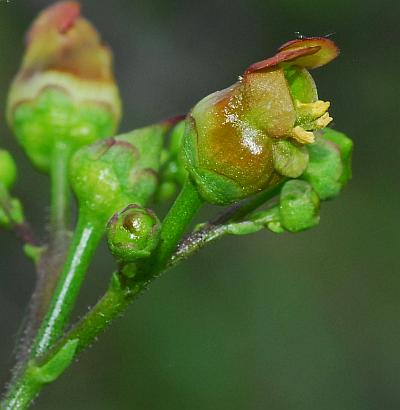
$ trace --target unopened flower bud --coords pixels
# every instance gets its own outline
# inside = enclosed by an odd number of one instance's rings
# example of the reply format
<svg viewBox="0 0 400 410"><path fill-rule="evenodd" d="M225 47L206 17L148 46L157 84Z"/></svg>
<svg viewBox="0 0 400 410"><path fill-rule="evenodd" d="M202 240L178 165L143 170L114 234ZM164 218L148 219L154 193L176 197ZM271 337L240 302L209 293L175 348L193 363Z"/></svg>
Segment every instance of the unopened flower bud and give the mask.
<svg viewBox="0 0 400 410"><path fill-rule="evenodd" d="M228 204L273 186L284 177L299 177L307 166L307 153L303 146L315 141L313 131L324 127L333 119L328 115L329 102L319 101L315 84L307 69L318 67L329 62L337 56L338 50L333 42L326 38L306 38L286 43L274 57L251 65L233 86L207 96L194 107L187 119L183 150L187 168L204 199L215 204Z"/></svg>
<svg viewBox="0 0 400 410"><path fill-rule="evenodd" d="M11 189L15 182L17 174L17 170L15 162L13 158L10 153L6 150L0 149L0 182L7 190Z"/></svg>
<svg viewBox="0 0 400 410"><path fill-rule="evenodd" d="M53 5L44 10L33 23L26 37L26 49L21 67L12 84L8 98L7 109L8 121L18 140L35 166L44 171L48 171L54 146L59 141L69 145L74 150L101 138L112 135L118 126L121 115L121 105L118 90L112 72L112 57L109 48L104 45L94 27L85 19L80 16L80 5L73 1L65 1Z"/></svg>
<svg viewBox="0 0 400 410"><path fill-rule="evenodd" d="M351 179L352 173L351 162L352 160L353 144L352 140L343 133L332 129L328 127L323 130L322 137L326 140L330 141L336 145L339 148L341 156L343 168L343 171L339 179L340 183L344 186Z"/></svg>
<svg viewBox="0 0 400 410"><path fill-rule="evenodd" d="M310 183L318 194L321 200L327 200L336 197L340 192L351 176L351 165L352 141L345 135L336 131L327 128L322 135L318 136L315 143L307 146L310 158L308 166L302 177Z"/></svg>
<svg viewBox="0 0 400 410"><path fill-rule="evenodd" d="M130 205L121 212L115 214L108 224L108 244L111 252L117 260L124 262L133 262L143 258L149 257L151 253L156 247L159 241L161 225L159 220L155 214L151 210L143 208L138 205Z"/></svg>
<svg viewBox="0 0 400 410"><path fill-rule="evenodd" d="M319 198L310 185L306 181L296 180L292 180L285 183L281 191L279 207L280 223L283 228L292 232L296 232L311 228L319 223Z"/></svg>
<svg viewBox="0 0 400 410"><path fill-rule="evenodd" d="M71 160L70 173L71 185L77 197L82 210L89 212L106 221L119 210L124 208L131 203L145 204L155 192L157 185L157 174L164 130L164 126L155 126L136 130L130 133L103 140L78 150Z"/></svg>
<svg viewBox="0 0 400 410"><path fill-rule="evenodd" d="M157 193L157 198L158 202L162 202L171 198L176 192L178 186L182 186L186 180L188 175L181 156L182 143L185 131L185 121L181 119L174 127L171 132L169 145L164 151L164 156L161 167L160 174L160 184Z"/></svg>

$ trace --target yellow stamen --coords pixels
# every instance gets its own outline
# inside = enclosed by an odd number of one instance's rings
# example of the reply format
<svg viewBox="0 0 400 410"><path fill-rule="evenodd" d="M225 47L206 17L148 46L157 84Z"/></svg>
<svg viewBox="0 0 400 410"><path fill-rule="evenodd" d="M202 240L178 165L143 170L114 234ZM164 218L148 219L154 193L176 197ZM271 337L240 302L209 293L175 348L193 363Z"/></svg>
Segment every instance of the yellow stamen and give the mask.
<svg viewBox="0 0 400 410"><path fill-rule="evenodd" d="M315 123L316 127L319 129L326 127L333 119L329 114L327 111L326 113L316 120Z"/></svg>
<svg viewBox="0 0 400 410"><path fill-rule="evenodd" d="M327 111L330 106L330 102L326 101L319 100L315 102L311 103L303 103L297 100L295 101L296 107L296 108L300 116L306 117L317 118L323 116Z"/></svg>
<svg viewBox="0 0 400 410"><path fill-rule="evenodd" d="M314 134L311 132L306 130L300 126L297 126L293 128L290 136L296 140L298 142L302 144L309 144L314 142L315 140Z"/></svg>

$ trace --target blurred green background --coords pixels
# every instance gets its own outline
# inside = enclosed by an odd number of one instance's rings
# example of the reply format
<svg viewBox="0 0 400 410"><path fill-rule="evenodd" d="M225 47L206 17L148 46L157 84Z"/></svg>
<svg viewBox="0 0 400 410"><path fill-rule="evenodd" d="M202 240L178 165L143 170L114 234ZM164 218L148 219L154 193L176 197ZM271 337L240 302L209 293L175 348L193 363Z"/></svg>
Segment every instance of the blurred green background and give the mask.
<svg viewBox="0 0 400 410"><path fill-rule="evenodd" d="M400 284L399 253L400 210L398 124L399 120L400 8L399 1L255 0L242 1L82 0L84 13L92 20L115 51L115 67L125 106L123 131L185 112L200 98L232 83L248 64L272 55L280 44L293 38L296 31L306 35L323 35L331 33L341 48L341 58L314 72L321 98L330 100L336 128L347 132L355 141L354 178L338 200L323 204L321 226L303 234L278 236L264 231L253 236L227 238L204 250L155 282L147 293L58 381L46 389L33 407L39 409L110 409L273 410L400 409ZM34 283L34 274L12 233L0 232L0 381L6 383L14 358L14 348ZM26 0L0 0L0 110L3 114L8 84L20 64L24 31L37 12L52 1ZM37 229L45 236L49 194L47 177L34 172L5 125L4 114L0 123L1 145L13 151L19 162L20 178L15 192L27 203L27 214ZM81 315L103 291L114 265L104 245L89 272L76 316Z"/></svg>

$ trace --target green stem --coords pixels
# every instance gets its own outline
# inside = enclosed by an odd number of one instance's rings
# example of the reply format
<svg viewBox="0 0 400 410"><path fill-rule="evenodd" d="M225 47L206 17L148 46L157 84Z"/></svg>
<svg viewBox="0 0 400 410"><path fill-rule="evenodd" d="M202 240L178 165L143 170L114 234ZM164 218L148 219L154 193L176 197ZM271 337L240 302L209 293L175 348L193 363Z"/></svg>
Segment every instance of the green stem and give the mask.
<svg viewBox="0 0 400 410"><path fill-rule="evenodd" d="M50 174L51 176L51 231L54 237L53 240L57 240L57 237L63 234L68 228L70 217L70 200L71 196L68 178L68 167L71 154L71 149L69 145L62 142L57 142L53 150L52 155Z"/></svg>
<svg viewBox="0 0 400 410"><path fill-rule="evenodd" d="M141 272L131 279L127 279L123 274L115 274L108 290L91 311L56 345L55 349L51 352L50 357L53 357L69 340L78 339L77 353L82 350L92 343L95 338L106 328L115 317L122 313L138 294L145 289L148 283L154 279L163 268L175 249L187 226L191 221L203 202L200 197L196 189L189 180L187 181L178 197L165 218L162 227L160 243L153 256L151 265L144 267L145 271L145 275Z"/></svg>
<svg viewBox="0 0 400 410"><path fill-rule="evenodd" d="M143 266L144 272L139 272L136 278L128 279L122 275L115 274L108 290L95 306L71 331L67 333L41 362L39 366L46 364L71 340L78 340L76 353L82 350L92 343L99 334L110 324L112 320L123 312L139 293L145 289L147 284L161 271L175 249L185 230L195 214L203 203L196 189L188 180L163 222L160 244L156 250L151 264ZM48 313L38 333L32 352L32 357L38 357L45 354L62 331L73 306L85 272L94 250L100 238L103 231L85 218L81 216L71 246L68 259L60 278ZM2 409L8 410L25 409L44 385L38 384L34 377L30 377L30 369L38 364L30 362L19 377L12 385L4 401ZM146 278L141 281L141 276Z"/></svg>
<svg viewBox="0 0 400 410"><path fill-rule="evenodd" d="M248 201L239 204L232 207L214 221L206 224L199 230L192 233L180 242L176 251L171 257L168 264L168 268L174 266L179 262L185 259L202 248L209 243L216 240L229 233L229 226L227 223L237 222L242 220L252 212L276 196L280 191L284 182L283 180L281 183L269 190L264 191Z"/></svg>
<svg viewBox="0 0 400 410"><path fill-rule="evenodd" d="M27 409L32 400L37 396L43 386L43 385L36 380L32 376L31 372L27 369L21 379L19 379L17 384L13 385L13 389L10 391L8 396L2 402L0 406L0 410L22 410Z"/></svg>
<svg viewBox="0 0 400 410"><path fill-rule="evenodd" d="M52 358L71 340L78 340L78 344L76 350L77 354L92 344L95 339L109 326L114 319L122 314L136 297L145 289L149 282L139 282L134 279L128 280L119 273L115 273L109 287L103 296L97 303L55 346L45 357L40 360L40 365L47 363Z"/></svg>
<svg viewBox="0 0 400 410"><path fill-rule="evenodd" d="M84 214L80 213L77 225L64 267L61 273L51 301L49 309L39 329L33 345L31 353L32 357L43 354L63 332L66 323L72 310L87 269L96 248L104 232L104 226L101 226L98 222L94 222Z"/></svg>
<svg viewBox="0 0 400 410"><path fill-rule="evenodd" d="M215 225L216 226L229 222L239 221L240 220L276 196L280 192L283 185L288 179L283 179L280 183L269 189L265 190L246 201L243 201L233 206L221 215L214 221L210 224L211 226Z"/></svg>
<svg viewBox="0 0 400 410"><path fill-rule="evenodd" d="M179 242L184 234L187 227L203 203L203 201L193 183L188 179L185 183L180 193L163 221L162 226L159 245L155 252L152 256L148 266L145 270L146 274L155 275L165 268L168 260L176 249Z"/></svg>

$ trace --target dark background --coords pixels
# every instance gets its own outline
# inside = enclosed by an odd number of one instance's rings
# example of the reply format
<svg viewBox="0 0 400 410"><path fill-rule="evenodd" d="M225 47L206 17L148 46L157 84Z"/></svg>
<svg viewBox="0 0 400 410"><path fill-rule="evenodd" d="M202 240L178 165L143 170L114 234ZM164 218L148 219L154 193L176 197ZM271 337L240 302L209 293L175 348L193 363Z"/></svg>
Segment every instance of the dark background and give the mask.
<svg viewBox="0 0 400 410"><path fill-rule="evenodd" d="M347 132L355 141L354 178L338 200L323 204L321 225L303 234L278 236L264 231L252 236L227 238L209 247L155 282L150 289L59 381L48 387L36 402L37 409L108 409L275 410L400 409L400 366L399 185L399 27L400 3L396 1L255 0L241 1L83 0L83 9L115 51L115 67L124 102L124 131L185 112L201 97L231 84L247 65L270 55L297 31L307 35L332 35L342 50L340 59L314 72L321 98L330 100L336 128ZM6 383L14 358L13 349L34 283L34 274L12 233L1 231L0 236L0 380ZM0 0L0 109L3 113L8 85L20 64L23 34L38 11L51 1ZM19 162L20 179L14 192L24 200L28 216L43 235L48 214L48 178L33 171L0 116L0 145L12 150ZM103 246L87 277L77 316L92 305L105 288L114 265Z"/></svg>

